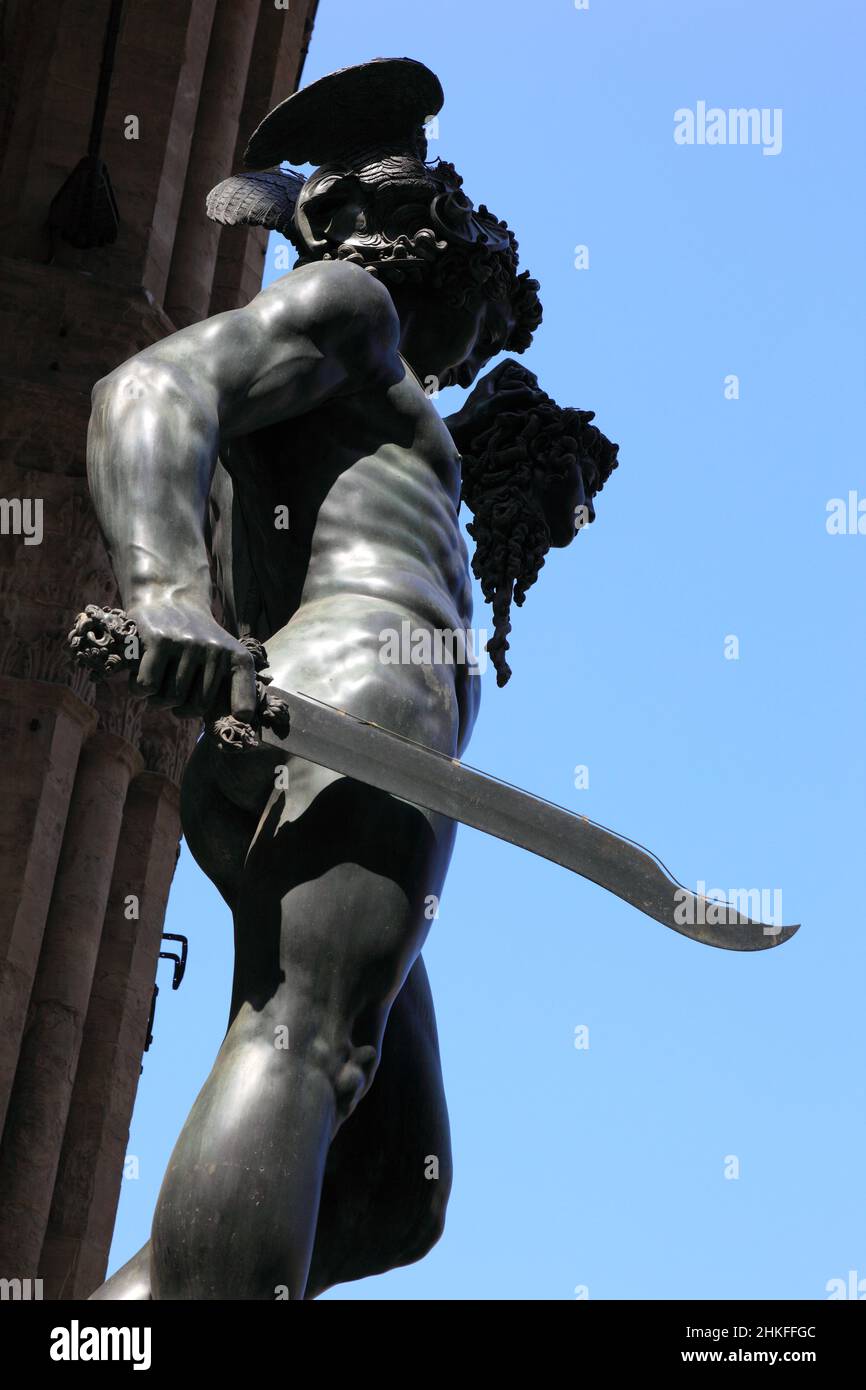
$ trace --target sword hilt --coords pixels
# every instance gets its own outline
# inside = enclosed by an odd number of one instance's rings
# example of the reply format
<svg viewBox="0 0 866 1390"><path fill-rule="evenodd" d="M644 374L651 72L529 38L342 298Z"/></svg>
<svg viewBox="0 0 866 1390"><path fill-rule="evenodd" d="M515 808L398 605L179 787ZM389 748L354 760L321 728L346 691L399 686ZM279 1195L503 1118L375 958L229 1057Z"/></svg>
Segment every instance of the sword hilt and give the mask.
<svg viewBox="0 0 866 1390"><path fill-rule="evenodd" d="M88 671L92 681L99 682L123 671L136 671L140 661L140 636L135 621L122 609L100 607L91 603L78 615L66 641L77 666ZM272 678L262 674L268 663L265 646L254 637L245 636L238 639L251 655L255 666L257 704L253 723L245 723L229 713L219 717L206 725L206 731L220 749L237 751L260 746L259 730L265 726L281 739L289 732L289 707L284 700L267 692Z"/></svg>

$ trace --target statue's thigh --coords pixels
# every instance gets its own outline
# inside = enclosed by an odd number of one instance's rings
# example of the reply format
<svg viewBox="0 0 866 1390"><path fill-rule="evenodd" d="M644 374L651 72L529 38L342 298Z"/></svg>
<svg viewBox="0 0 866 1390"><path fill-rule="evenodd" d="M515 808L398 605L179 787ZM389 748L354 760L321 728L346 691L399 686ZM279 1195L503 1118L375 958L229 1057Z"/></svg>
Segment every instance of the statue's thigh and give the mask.
<svg viewBox="0 0 866 1390"><path fill-rule="evenodd" d="M261 997L271 989L289 994L305 988L315 1000L326 997L337 1014L358 1024L356 1041L377 1045L387 1009L416 958L430 925L429 900L439 896L452 850L454 823L359 781L297 762L288 766L288 788L275 792L247 855L236 910L237 984Z"/></svg>
<svg viewBox="0 0 866 1390"><path fill-rule="evenodd" d="M250 787L249 753L216 755L208 740L202 738L196 745L186 767L181 789L181 818L184 837L197 864L216 886L230 907L234 907L242 878L243 866L263 808L273 787L273 774L269 767L259 765L255 787ZM245 775L244 792L253 791L245 798L239 797L231 778L238 783L239 773ZM248 771L236 768L246 760Z"/></svg>

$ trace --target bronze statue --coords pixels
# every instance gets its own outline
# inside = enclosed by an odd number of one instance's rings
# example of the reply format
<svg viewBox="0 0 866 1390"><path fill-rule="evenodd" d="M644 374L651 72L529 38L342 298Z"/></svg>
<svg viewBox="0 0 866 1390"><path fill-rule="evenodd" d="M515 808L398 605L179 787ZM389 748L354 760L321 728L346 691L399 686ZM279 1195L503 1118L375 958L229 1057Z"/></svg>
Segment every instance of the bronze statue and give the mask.
<svg viewBox="0 0 866 1390"><path fill-rule="evenodd" d="M507 360L480 382L460 412L443 422L430 390L471 383L494 355L525 351L541 318L537 283L518 269L517 242L507 226L465 196L453 165L428 161L423 123L443 105L439 80L419 62L382 59L330 75L280 104L252 136L245 159L254 172L228 178L207 200L211 217L279 228L299 251L296 267L245 307L186 328L140 353L95 386L88 450L89 479L127 613L85 615L74 634L80 653L97 664L114 650L112 625L135 642L125 658L139 694L209 725L188 763L181 802L187 844L234 912L236 961L228 1034L169 1160L148 1245L92 1297L176 1299L312 1298L329 1286L418 1260L440 1236L451 1178L449 1135L432 1002L420 952L444 881L459 818L569 865L691 937L736 949L759 949L787 939L735 914L723 925L686 929L674 917L675 883L647 852L598 826L484 778L459 764L477 713L479 683L471 660L383 661L383 633L405 626L429 638L471 630L470 564L458 521L461 498L473 512L474 569L494 615L489 654L504 685L511 604L521 604L551 545L565 546L594 514L594 498L616 465L616 449L591 423L592 413L556 407L528 371ZM318 165L309 179L274 168L283 161Z"/></svg>

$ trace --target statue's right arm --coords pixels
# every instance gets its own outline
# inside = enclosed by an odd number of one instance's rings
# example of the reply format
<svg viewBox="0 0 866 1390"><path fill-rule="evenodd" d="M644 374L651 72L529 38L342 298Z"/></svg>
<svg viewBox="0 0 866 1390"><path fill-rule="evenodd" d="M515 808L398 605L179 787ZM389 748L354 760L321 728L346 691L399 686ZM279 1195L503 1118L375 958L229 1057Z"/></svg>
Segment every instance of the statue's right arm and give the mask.
<svg viewBox="0 0 866 1390"><path fill-rule="evenodd" d="M197 323L142 351L95 385L88 440L88 478L97 513L110 553L124 606L138 624L143 656L133 684L138 693L187 712L205 712L228 679L232 712L249 721L255 706L254 672L248 651L216 623L211 612L211 581L204 535L206 508L220 442L311 410L335 396L397 381L403 373L398 353L399 322L387 289L351 263L332 263L295 270L257 296L247 307Z"/></svg>

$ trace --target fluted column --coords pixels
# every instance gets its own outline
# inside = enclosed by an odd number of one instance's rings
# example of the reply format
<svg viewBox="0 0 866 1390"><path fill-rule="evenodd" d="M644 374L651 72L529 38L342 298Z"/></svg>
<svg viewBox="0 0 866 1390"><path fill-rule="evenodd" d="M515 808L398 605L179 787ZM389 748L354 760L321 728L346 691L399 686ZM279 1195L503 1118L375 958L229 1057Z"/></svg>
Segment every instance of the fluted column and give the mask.
<svg viewBox="0 0 866 1390"><path fill-rule="evenodd" d="M175 784L160 773L144 772L133 781L128 793L65 1136L39 1270L46 1298L85 1299L104 1279L120 1189L130 1121L137 1088L166 906L180 830L179 793Z"/></svg>
<svg viewBox="0 0 866 1390"><path fill-rule="evenodd" d="M218 6L212 29L187 176L165 298L165 310L178 326L185 326L208 315L221 229L205 216L205 198L210 189L231 172L247 73L261 0L233 0L233 4Z"/></svg>
<svg viewBox="0 0 866 1390"><path fill-rule="evenodd" d="M80 756L35 980L0 1152L0 1277L34 1277L37 1272L69 1108L129 780L144 767L140 753L124 739L99 729L89 740Z"/></svg>
<svg viewBox="0 0 866 1390"><path fill-rule="evenodd" d="M38 962L82 741L96 724L96 711L66 687L48 682L0 676L0 743L7 790L0 799L0 1132L3 1126L15 1074L27 1011Z"/></svg>
<svg viewBox="0 0 866 1390"><path fill-rule="evenodd" d="M239 123L238 137L232 162L232 171L241 171L243 153L250 135L268 111L297 90L314 22L317 0L297 0L287 9L265 4L260 7ZM211 315L248 303L261 289L268 234L262 227L233 226L221 229L209 308Z"/></svg>

